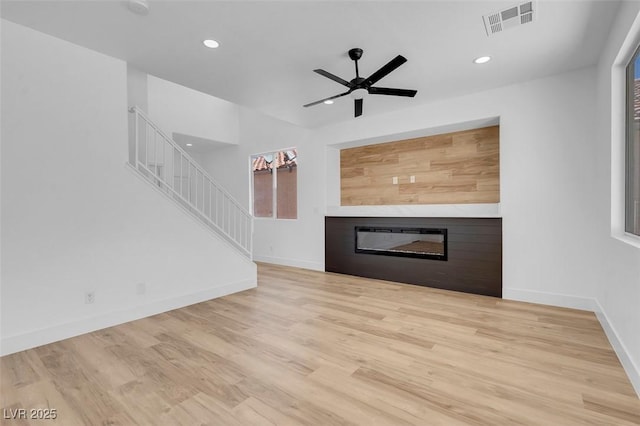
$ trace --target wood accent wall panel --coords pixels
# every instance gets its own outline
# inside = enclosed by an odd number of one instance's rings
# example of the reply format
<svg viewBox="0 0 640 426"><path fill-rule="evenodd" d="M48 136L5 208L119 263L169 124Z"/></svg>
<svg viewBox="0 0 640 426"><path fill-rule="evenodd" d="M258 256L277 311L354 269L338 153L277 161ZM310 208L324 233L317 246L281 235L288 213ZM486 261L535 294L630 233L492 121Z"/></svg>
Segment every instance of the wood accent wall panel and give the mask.
<svg viewBox="0 0 640 426"><path fill-rule="evenodd" d="M365 277L498 297L502 297L502 218L425 218L403 217L325 217L325 271ZM388 256L355 252L355 226L446 228L448 235L448 261L404 257Z"/></svg>
<svg viewBox="0 0 640 426"><path fill-rule="evenodd" d="M446 204L495 203L500 202L499 171L499 125L483 128L346 149L341 150L341 206L367 205ZM392 184L394 175L398 177L398 184ZM410 183L410 176L415 176L415 183Z"/></svg>

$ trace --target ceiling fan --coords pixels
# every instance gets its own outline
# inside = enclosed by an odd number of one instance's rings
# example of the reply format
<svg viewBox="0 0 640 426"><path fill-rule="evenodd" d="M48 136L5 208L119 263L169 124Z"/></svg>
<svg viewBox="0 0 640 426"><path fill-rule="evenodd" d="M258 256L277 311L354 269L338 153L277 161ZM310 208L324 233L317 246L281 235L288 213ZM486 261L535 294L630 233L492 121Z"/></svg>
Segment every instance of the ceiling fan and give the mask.
<svg viewBox="0 0 640 426"><path fill-rule="evenodd" d="M347 87L347 91L343 93L323 99L304 105L304 107L309 107L350 94L354 101L355 118L362 115L363 107L363 98L366 94L381 95L387 95L413 97L417 94L417 90L398 89L394 88L371 87L377 82L407 61L407 59L400 55L397 56L367 78L359 77L358 61L362 56L363 50L359 48L353 48L348 51L348 55L355 63L356 77L350 81L347 81L322 69L316 69L313 71L319 74Z"/></svg>

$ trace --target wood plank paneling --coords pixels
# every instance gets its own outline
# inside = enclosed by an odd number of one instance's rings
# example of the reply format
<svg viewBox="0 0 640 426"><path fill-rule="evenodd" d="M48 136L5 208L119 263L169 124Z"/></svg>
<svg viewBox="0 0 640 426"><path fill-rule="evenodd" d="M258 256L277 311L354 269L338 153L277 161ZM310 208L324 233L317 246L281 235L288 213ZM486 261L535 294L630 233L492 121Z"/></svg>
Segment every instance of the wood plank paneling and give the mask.
<svg viewBox="0 0 640 426"><path fill-rule="evenodd" d="M500 202L499 171L499 125L484 128L346 149L341 150L341 206L365 205L444 204L495 203ZM393 185L393 177L398 177L398 184ZM410 182L410 176L415 176L415 183Z"/></svg>
<svg viewBox="0 0 640 426"><path fill-rule="evenodd" d="M502 220L498 218L436 218L344 217L325 217L325 271L387 280L498 297L502 296ZM355 226L384 227L408 227L441 228L447 229L448 251L447 261L386 256L355 252Z"/></svg>

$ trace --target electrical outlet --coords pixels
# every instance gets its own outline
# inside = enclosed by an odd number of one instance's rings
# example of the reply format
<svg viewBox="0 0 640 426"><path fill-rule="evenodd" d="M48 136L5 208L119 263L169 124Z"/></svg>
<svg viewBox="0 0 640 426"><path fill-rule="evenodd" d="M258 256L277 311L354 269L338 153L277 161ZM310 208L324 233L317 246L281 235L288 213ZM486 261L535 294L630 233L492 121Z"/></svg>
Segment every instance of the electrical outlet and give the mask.
<svg viewBox="0 0 640 426"><path fill-rule="evenodd" d="M136 285L136 294L138 295L142 295L146 293L146 284L145 282L141 282Z"/></svg>
<svg viewBox="0 0 640 426"><path fill-rule="evenodd" d="M85 304L93 304L95 301L95 291L85 292Z"/></svg>

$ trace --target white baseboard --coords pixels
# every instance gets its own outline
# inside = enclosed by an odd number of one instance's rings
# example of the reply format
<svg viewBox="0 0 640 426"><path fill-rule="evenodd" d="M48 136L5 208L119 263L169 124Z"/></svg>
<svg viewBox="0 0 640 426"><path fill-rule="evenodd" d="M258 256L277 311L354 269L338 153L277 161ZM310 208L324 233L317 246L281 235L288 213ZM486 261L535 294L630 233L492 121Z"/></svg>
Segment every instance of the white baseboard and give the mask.
<svg viewBox="0 0 640 426"><path fill-rule="evenodd" d="M534 303L584 310L595 312L597 308L596 299L553 293L541 292L523 289L503 288L503 298L509 300L513 300Z"/></svg>
<svg viewBox="0 0 640 426"><path fill-rule="evenodd" d="M78 320L12 336L3 336L0 342L0 355L2 356L87 333L131 321L212 299L257 287L257 279L251 278L246 280L224 284L220 286L195 293L187 294L168 299L154 301L150 303Z"/></svg>
<svg viewBox="0 0 640 426"><path fill-rule="evenodd" d="M629 355L629 353L624 343L620 340L619 336L599 302L596 300L597 309L595 311L597 317L610 343L614 349L627 375L639 398L640 398L640 369Z"/></svg>
<svg viewBox="0 0 640 426"><path fill-rule="evenodd" d="M590 311L595 313L606 335L625 371L632 385L640 398L640 369L629 355L627 348L619 337L617 332L610 322L608 317L597 299L580 297L567 295L519 289L503 289L503 298L505 299L563 307Z"/></svg>
<svg viewBox="0 0 640 426"><path fill-rule="evenodd" d="M324 264L319 262L314 262L296 259L284 258L275 257L269 256L258 255L254 254L253 261L275 264L294 267L319 271L324 271Z"/></svg>

